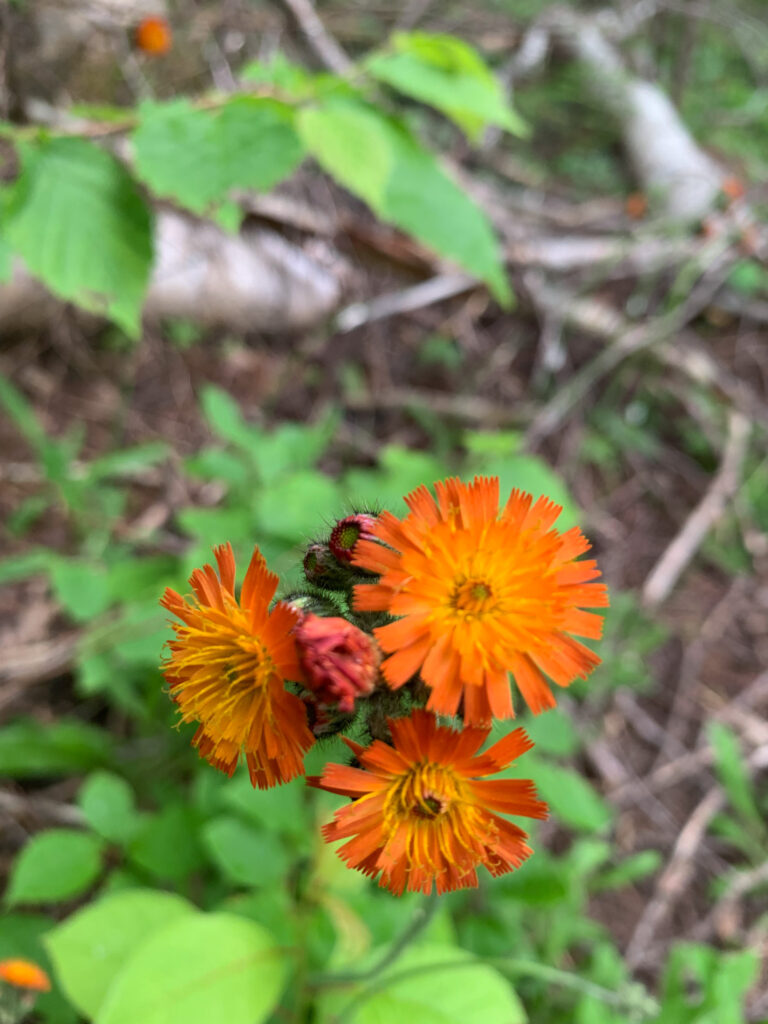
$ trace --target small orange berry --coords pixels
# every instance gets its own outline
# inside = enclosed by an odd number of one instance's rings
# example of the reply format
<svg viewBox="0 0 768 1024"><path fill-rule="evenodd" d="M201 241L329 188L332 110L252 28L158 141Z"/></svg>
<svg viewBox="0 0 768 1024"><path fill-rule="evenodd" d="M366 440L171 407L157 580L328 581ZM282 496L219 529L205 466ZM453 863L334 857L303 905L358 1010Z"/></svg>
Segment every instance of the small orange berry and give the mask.
<svg viewBox="0 0 768 1024"><path fill-rule="evenodd" d="M40 967L31 962L20 958L8 959L0 961L0 979L15 987L42 992L49 991L51 986L48 976Z"/></svg>
<svg viewBox="0 0 768 1024"><path fill-rule="evenodd" d="M137 47L146 54L160 56L168 53L172 44L172 34L169 24L164 18L157 16L151 16L142 20L136 28L135 38Z"/></svg>

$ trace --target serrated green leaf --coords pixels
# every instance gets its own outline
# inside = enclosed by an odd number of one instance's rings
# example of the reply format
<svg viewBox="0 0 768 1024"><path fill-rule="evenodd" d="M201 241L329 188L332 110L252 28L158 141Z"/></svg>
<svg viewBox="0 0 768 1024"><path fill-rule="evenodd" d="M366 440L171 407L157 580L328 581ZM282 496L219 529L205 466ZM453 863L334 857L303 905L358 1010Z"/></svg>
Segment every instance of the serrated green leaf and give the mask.
<svg viewBox="0 0 768 1024"><path fill-rule="evenodd" d="M12 190L3 229L9 243L23 259L31 273L41 279L55 294L88 310L109 316L132 337L139 334L141 309L152 260L151 215L126 169L109 153L86 140L75 138L53 138L19 148L23 169Z"/></svg>
<svg viewBox="0 0 768 1024"><path fill-rule="evenodd" d="M510 304L511 294L496 238L484 214L439 165L433 154L424 149L402 124L361 103L350 101L327 101L299 113L299 129L308 149L326 171L370 206L378 216L408 232L443 256L448 257L485 282L500 302Z"/></svg>
<svg viewBox="0 0 768 1024"><path fill-rule="evenodd" d="M499 83L478 53L466 42L451 36L416 33L395 33L390 49L374 54L366 60L365 67L375 77L404 94L434 107L456 122L472 140L477 140L487 124L494 124L516 134L526 134L526 125L510 106Z"/></svg>
<svg viewBox="0 0 768 1024"><path fill-rule="evenodd" d="M129 959L108 992L96 1020L96 1024L197 1024L262 1024L276 1006L283 984L283 957L267 932L252 921L224 913L185 916L150 936Z"/></svg>
<svg viewBox="0 0 768 1024"><path fill-rule="evenodd" d="M68 899L85 891L97 878L101 870L102 841L91 834L70 829L52 829L34 836L21 851L12 867L6 898L9 904L53 902Z"/></svg>
<svg viewBox="0 0 768 1024"><path fill-rule="evenodd" d="M87 778L78 795L78 803L90 827L105 839L121 844L130 840L135 833L138 823L133 792L126 781L113 773L105 772L98 772Z"/></svg>
<svg viewBox="0 0 768 1024"><path fill-rule="evenodd" d="M133 889L112 893L79 911L48 933L45 943L55 966L57 979L74 1005L89 1018L95 1018L110 986L136 948L178 918L196 913L195 908L179 896L163 892Z"/></svg>
<svg viewBox="0 0 768 1024"><path fill-rule="evenodd" d="M183 99L163 104L146 104L141 109L141 121L133 136L137 172L156 194L174 198L194 212L203 214L212 204L222 202L234 188L251 188L266 191L293 172L303 158L304 149L294 128L292 109L271 99L240 96L215 109L200 109Z"/></svg>

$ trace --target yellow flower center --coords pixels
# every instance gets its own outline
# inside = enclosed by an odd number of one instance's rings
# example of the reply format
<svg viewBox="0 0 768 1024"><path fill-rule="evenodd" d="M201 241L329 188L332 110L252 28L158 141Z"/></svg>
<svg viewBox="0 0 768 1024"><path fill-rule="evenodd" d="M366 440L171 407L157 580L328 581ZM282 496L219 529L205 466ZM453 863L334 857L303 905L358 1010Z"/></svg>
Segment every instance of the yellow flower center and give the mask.
<svg viewBox="0 0 768 1024"><path fill-rule="evenodd" d="M455 582L450 598L450 604L452 608L468 617L481 616L492 610L496 603L494 599L493 590L487 581L475 578L458 577Z"/></svg>
<svg viewBox="0 0 768 1024"><path fill-rule="evenodd" d="M389 797L389 809L398 819L432 820L446 814L462 795L462 782L452 770L426 761L415 765L395 783Z"/></svg>

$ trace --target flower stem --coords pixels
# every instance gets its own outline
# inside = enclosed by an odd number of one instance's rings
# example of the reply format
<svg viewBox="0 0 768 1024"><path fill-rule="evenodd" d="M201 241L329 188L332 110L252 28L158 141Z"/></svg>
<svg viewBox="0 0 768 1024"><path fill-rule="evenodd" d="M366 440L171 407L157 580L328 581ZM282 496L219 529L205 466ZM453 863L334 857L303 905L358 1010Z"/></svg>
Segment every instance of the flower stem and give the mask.
<svg viewBox="0 0 768 1024"><path fill-rule="evenodd" d="M424 930L431 921L438 906L438 895L434 891L416 910L410 923L382 957L371 967L364 971L356 972L342 972L319 976L311 982L311 987L316 990L325 988L338 987L364 983L375 979L398 959L404 951Z"/></svg>

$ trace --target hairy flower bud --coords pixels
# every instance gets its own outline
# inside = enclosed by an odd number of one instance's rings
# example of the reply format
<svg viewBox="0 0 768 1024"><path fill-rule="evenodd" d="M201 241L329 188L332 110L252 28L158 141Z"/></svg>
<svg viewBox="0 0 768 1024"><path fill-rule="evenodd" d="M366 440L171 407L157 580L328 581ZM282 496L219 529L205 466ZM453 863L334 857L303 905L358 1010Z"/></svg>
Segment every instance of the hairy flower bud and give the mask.
<svg viewBox="0 0 768 1024"><path fill-rule="evenodd" d="M337 522L330 535L329 546L332 553L340 562L351 564L357 542L361 539L375 540L372 529L377 517L366 513L357 513L345 517Z"/></svg>
<svg viewBox="0 0 768 1024"><path fill-rule="evenodd" d="M320 617L308 613L296 627L294 633L300 663L305 674L305 684L316 696L320 703L337 706L341 712L353 713L356 697L370 694L374 688L378 674L380 652L373 638L341 617Z"/></svg>

